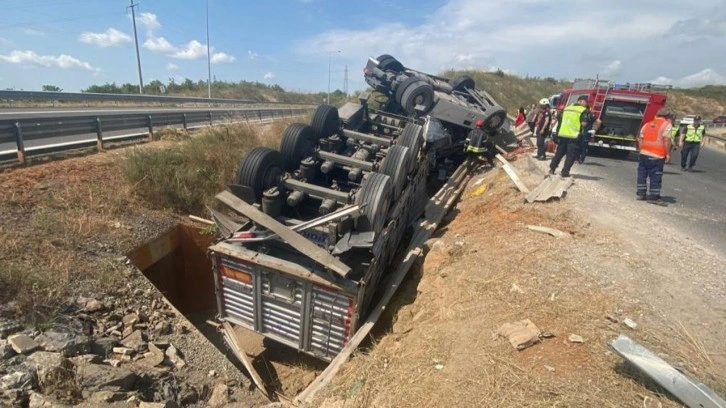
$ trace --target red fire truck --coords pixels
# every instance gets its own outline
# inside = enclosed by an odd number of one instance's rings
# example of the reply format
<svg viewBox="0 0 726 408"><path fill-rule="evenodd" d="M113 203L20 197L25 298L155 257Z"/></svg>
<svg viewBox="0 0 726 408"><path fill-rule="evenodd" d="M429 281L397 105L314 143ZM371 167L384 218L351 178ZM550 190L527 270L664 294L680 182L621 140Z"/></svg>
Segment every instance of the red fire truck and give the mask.
<svg viewBox="0 0 726 408"><path fill-rule="evenodd" d="M582 95L587 95L589 99L589 106L595 117L600 119L602 123L597 132L590 140L590 146L609 149L617 156L627 156L630 151L637 151L637 137L643 124L653 119L659 109L666 105L667 91L673 87L646 83L632 83L618 84L608 80L594 79L578 79L573 83L572 87L550 98L551 106L555 107L559 113L567 106L576 102L577 98Z"/></svg>

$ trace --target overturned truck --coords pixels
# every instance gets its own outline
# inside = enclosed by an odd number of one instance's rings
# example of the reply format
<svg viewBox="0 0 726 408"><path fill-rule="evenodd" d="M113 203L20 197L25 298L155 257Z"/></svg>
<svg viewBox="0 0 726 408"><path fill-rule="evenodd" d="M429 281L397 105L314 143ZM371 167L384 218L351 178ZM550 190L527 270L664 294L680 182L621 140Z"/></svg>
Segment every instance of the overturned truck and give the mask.
<svg viewBox="0 0 726 408"><path fill-rule="evenodd" d="M442 129L430 116L406 116L373 109L362 99L360 104L348 103L339 109L328 105L317 107L310 124L294 123L284 130L279 150L262 147L255 148L241 161L235 183L230 190L217 195L218 199L249 221L236 223L222 212L212 212L223 238L209 248L216 288L218 317L223 323L225 337L232 346L242 327L328 362L341 351L364 319L377 294L377 288L400 247L410 239L412 225L423 213L431 183L442 182L467 155L460 149L454 152L439 143Z"/></svg>

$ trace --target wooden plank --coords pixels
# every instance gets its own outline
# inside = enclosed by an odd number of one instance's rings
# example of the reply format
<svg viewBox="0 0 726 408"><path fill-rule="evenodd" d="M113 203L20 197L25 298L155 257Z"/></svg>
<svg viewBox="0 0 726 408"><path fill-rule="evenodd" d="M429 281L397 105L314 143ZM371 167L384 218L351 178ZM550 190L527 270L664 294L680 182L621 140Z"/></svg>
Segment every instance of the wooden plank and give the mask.
<svg viewBox="0 0 726 408"><path fill-rule="evenodd" d="M545 233L557 238L566 236L567 234L565 232L552 228L540 226L531 225L527 225L526 228L529 230L536 232Z"/></svg>
<svg viewBox="0 0 726 408"><path fill-rule="evenodd" d="M286 242L305 255L322 265L345 277L351 272L351 268L346 265L326 251L283 224L249 204L235 196L231 192L225 191L216 195L216 198L253 221L263 226L276 234Z"/></svg>
<svg viewBox="0 0 726 408"><path fill-rule="evenodd" d="M318 377L303 391L294 400L295 404L311 403L316 393L329 383L359 345L368 335L414 263L423 252L423 246L425 242L433 233L444 216L464 190L468 179L468 172L470 161L466 160L454 173L447 183L429 200L425 217L417 226L406 256L403 262L389 277L385 284L386 290L382 297L373 309L366 320L341 351Z"/></svg>
<svg viewBox="0 0 726 408"><path fill-rule="evenodd" d="M225 337L229 339L230 346L232 346L234 353L243 364L252 378L257 387L271 400L271 397L265 386L264 382L254 368L251 361L244 350L241 347L237 341L236 335L234 330L228 322L224 321L222 324L222 329L224 332Z"/></svg>
<svg viewBox="0 0 726 408"><path fill-rule="evenodd" d="M512 180L519 191L526 194L530 192L526 185L524 184L514 168L512 167L506 159L499 154L497 154L496 157L505 164L502 167L507 174Z"/></svg>

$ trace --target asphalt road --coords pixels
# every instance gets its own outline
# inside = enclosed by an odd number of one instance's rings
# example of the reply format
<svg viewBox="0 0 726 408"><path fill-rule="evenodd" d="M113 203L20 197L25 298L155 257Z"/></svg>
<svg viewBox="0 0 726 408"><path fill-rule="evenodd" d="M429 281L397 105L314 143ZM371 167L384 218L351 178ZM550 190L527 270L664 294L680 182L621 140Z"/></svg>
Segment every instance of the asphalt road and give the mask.
<svg viewBox="0 0 726 408"><path fill-rule="evenodd" d="M680 150L673 153L671 164L666 164L664 174L662 194L663 199L668 205L666 211L668 222L689 233L702 244L726 256L726 151L708 147L702 148L693 172L681 172L680 167ZM604 183L618 194L635 199L635 189L638 160L637 154L631 153L629 158L624 160L603 156L589 156L585 163L574 167L572 172L575 178L581 178L595 180L599 183Z"/></svg>

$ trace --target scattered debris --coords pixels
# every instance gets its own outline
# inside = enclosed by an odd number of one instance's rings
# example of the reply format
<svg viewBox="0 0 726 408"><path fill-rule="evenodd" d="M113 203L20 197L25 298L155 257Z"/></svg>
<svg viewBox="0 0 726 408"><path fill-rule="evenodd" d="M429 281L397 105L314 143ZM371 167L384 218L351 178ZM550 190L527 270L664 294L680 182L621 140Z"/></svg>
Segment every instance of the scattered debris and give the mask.
<svg viewBox="0 0 726 408"><path fill-rule="evenodd" d="M629 328L634 330L636 329L638 325L636 322L629 318L625 318L623 321L623 324L627 326Z"/></svg>
<svg viewBox="0 0 726 408"><path fill-rule="evenodd" d="M618 323L619 321L616 317L611 314L606 314L605 317L605 319L613 323Z"/></svg>
<svg viewBox="0 0 726 408"><path fill-rule="evenodd" d="M555 368L551 366L545 365L544 364L544 367L547 371L551 372L555 372Z"/></svg>
<svg viewBox="0 0 726 408"><path fill-rule="evenodd" d="M34 339L25 334L16 334L8 337L8 342L17 354L29 354L33 352L39 348L39 344L34 341Z"/></svg>
<svg viewBox="0 0 726 408"><path fill-rule="evenodd" d="M584 338L580 336L575 334L571 334L568 338L568 341L571 343L576 343L580 344L585 342Z"/></svg>
<svg viewBox="0 0 726 408"><path fill-rule="evenodd" d="M547 177L533 190L524 198L527 203L538 202L546 202L554 198L559 198L563 197L568 189L575 181L570 177L565 178L557 177Z"/></svg>
<svg viewBox="0 0 726 408"><path fill-rule="evenodd" d="M705 408L726 408L726 402L713 391L703 383L696 383L647 349L626 336L621 334L614 340L609 343L610 348L620 356L664 388L686 405L692 408L700 407Z"/></svg>
<svg viewBox="0 0 726 408"><path fill-rule="evenodd" d="M519 286L515 283L513 283L510 289L510 293L514 292L522 294L525 294L525 291Z"/></svg>
<svg viewBox="0 0 726 408"><path fill-rule="evenodd" d="M554 334L548 331L542 331L540 335L541 338L548 339L556 337Z"/></svg>
<svg viewBox="0 0 726 408"><path fill-rule="evenodd" d="M435 369L439 371L443 370L444 366L443 364L439 363L437 363L434 367Z"/></svg>
<svg viewBox="0 0 726 408"><path fill-rule="evenodd" d="M568 234L562 231L552 228L540 226L531 225L527 225L526 228L531 231L543 233L548 234L554 237L558 238L563 237L568 235Z"/></svg>
<svg viewBox="0 0 726 408"><path fill-rule="evenodd" d="M527 194L531 192L530 191L525 184L524 184L514 168L511 165L501 154L497 154L496 158L502 162L503 164L502 168L512 180L520 192Z"/></svg>
<svg viewBox="0 0 726 408"><path fill-rule="evenodd" d="M540 330L528 319L512 323L506 323L499 328L496 333L500 336L507 338L514 348L520 351L540 342Z"/></svg>
<svg viewBox="0 0 726 408"><path fill-rule="evenodd" d="M165 354L171 364L178 369L183 368L186 364L176 347L171 343L167 349L166 348Z"/></svg>

